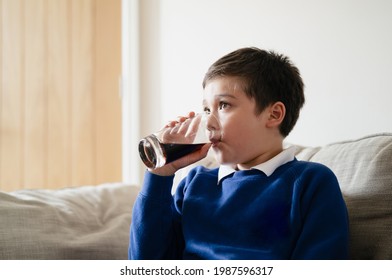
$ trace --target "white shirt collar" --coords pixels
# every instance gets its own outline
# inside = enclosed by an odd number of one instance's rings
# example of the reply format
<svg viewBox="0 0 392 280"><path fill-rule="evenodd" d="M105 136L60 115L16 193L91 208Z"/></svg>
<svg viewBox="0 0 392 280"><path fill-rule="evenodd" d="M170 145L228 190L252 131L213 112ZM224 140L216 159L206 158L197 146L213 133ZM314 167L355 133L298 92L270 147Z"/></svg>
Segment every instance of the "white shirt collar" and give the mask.
<svg viewBox="0 0 392 280"><path fill-rule="evenodd" d="M265 176L270 176L276 169L284 164L293 160L295 156L296 148L295 146L290 146L274 157L267 161L253 167L250 169L256 169L261 171L267 175ZM222 165L219 167L218 178L218 184L225 177L235 172L236 170L232 167L234 166L226 165Z"/></svg>

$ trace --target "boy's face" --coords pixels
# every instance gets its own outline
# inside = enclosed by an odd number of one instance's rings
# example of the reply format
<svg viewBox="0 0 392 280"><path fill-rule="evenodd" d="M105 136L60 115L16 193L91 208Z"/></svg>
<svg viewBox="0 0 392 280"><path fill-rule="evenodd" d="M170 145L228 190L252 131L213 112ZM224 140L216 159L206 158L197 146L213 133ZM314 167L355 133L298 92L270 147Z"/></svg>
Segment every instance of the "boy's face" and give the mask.
<svg viewBox="0 0 392 280"><path fill-rule="evenodd" d="M233 77L223 77L211 80L205 87L203 95L203 107L205 112L211 115L210 120L211 129L215 129L219 130L213 142L212 148L215 153L217 160L222 164L236 165L240 169L252 167L265 161L271 157L269 153L273 150L272 134L277 131L269 129L267 124L270 115L268 106L261 114L256 115L256 104L254 99L250 99L243 90L242 82L239 78Z"/></svg>

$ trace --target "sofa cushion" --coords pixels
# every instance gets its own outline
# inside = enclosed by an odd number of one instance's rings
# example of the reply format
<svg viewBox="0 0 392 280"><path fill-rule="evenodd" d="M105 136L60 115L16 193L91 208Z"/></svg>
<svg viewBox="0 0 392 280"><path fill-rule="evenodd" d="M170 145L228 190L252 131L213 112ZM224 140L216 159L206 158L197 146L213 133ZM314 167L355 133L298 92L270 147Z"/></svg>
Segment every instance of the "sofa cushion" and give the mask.
<svg viewBox="0 0 392 280"><path fill-rule="evenodd" d="M129 238L129 228L131 220L131 213L133 202L137 193L137 187L117 183L115 184L105 184L97 186L88 186L68 188L57 190L21 190L8 193L0 192L0 259L127 259L127 253Z"/></svg>
<svg viewBox="0 0 392 280"><path fill-rule="evenodd" d="M333 170L337 177L348 208L350 221L350 235L351 259L392 259L392 136L391 132L364 137L360 139L330 144L322 147L299 147L297 157L298 159L319 162L326 165Z"/></svg>

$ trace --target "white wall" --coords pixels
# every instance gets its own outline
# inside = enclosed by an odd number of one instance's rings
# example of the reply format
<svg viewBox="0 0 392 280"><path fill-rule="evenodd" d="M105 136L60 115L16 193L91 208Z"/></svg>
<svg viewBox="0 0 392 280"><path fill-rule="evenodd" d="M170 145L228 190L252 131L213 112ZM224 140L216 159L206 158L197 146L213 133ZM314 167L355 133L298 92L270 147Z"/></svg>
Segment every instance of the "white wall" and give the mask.
<svg viewBox="0 0 392 280"><path fill-rule="evenodd" d="M297 126L287 140L296 143L306 145L320 145L336 141L360 137L368 134L392 130L392 114L390 109L392 102L392 1L386 0L273 0L141 0L142 5L140 13L143 17L140 28L142 36L140 42L141 56L141 135L146 134L160 127L163 122L194 109L201 109L201 82L205 72L211 63L223 55L239 47L252 46L274 50L288 55L301 71L306 87L305 92L307 100ZM153 117L146 117L151 113Z"/></svg>

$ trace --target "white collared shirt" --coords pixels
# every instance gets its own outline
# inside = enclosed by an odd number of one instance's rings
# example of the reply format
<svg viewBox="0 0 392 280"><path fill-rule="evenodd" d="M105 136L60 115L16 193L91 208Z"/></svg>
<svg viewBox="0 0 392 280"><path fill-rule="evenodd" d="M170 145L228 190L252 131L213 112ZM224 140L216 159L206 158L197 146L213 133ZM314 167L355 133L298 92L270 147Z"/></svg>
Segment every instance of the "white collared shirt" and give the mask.
<svg viewBox="0 0 392 280"><path fill-rule="evenodd" d="M267 175L265 176L270 176L276 169L284 164L293 160L295 156L296 148L295 146L290 146L274 157L267 161L253 167L250 169L256 169L261 171ZM225 177L235 172L236 171L233 167L233 166L226 165L222 165L219 167L218 178L218 184Z"/></svg>

